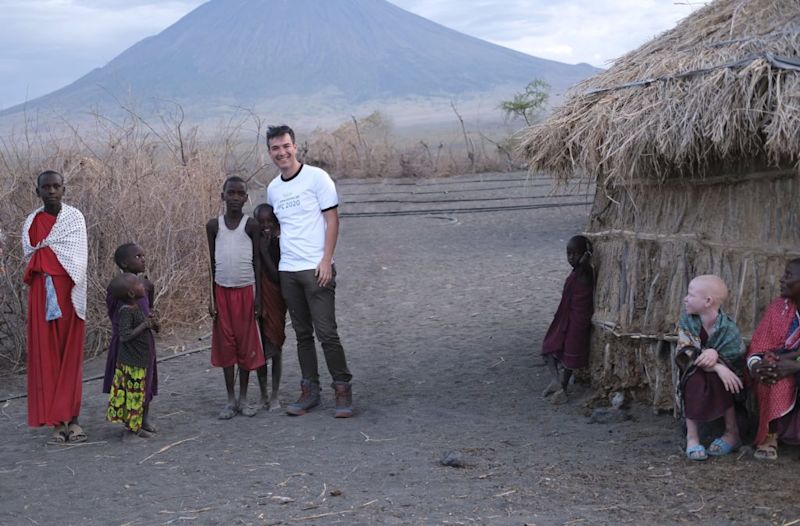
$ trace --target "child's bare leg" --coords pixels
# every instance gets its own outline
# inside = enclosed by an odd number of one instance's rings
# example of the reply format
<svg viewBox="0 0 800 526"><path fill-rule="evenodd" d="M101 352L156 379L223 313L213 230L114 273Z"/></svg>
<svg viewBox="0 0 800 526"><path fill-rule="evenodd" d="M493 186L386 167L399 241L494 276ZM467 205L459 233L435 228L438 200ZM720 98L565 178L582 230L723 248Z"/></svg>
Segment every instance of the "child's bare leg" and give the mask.
<svg viewBox="0 0 800 526"><path fill-rule="evenodd" d="M237 407L239 411L246 416L254 416L258 409L249 405L247 401L247 394L249 382L249 377L250 371L240 367L239 370L239 397Z"/></svg>
<svg viewBox="0 0 800 526"><path fill-rule="evenodd" d="M260 406L265 406L269 403L268 388L268 367L266 363L257 370L257 376L259 385L260 393Z"/></svg>
<svg viewBox="0 0 800 526"><path fill-rule="evenodd" d="M235 366L224 367L223 370L227 394L227 403L226 405L219 414L219 418L226 420L231 418L236 415L237 404L234 390L235 388Z"/></svg>
<svg viewBox="0 0 800 526"><path fill-rule="evenodd" d="M541 395L545 398L551 394L559 390L560 378L558 367L558 362L556 358L550 355L545 355L544 360L552 377L552 379Z"/></svg>
<svg viewBox="0 0 800 526"><path fill-rule="evenodd" d="M281 407L278 396L278 393L281 380L282 370L282 354L278 348L278 352L273 353L272 362L272 393L270 399L270 410L278 409Z"/></svg>
<svg viewBox="0 0 800 526"><path fill-rule="evenodd" d="M566 393L567 387L571 378L573 374L572 370L565 367L563 369L561 381L560 383L562 388Z"/></svg>
<svg viewBox="0 0 800 526"><path fill-rule="evenodd" d="M727 409L724 415L725 427L725 432L721 438L730 444L735 445L740 444L740 436L736 414L735 407L733 406Z"/></svg>
<svg viewBox="0 0 800 526"><path fill-rule="evenodd" d="M146 404L143 409L143 414L142 429L149 433L155 433L157 430L150 419L149 404Z"/></svg>
<svg viewBox="0 0 800 526"><path fill-rule="evenodd" d="M700 444L698 422L692 419L686 418L686 427L687 431L686 438L686 455L689 460L698 461L705 461L709 456L706 449Z"/></svg>

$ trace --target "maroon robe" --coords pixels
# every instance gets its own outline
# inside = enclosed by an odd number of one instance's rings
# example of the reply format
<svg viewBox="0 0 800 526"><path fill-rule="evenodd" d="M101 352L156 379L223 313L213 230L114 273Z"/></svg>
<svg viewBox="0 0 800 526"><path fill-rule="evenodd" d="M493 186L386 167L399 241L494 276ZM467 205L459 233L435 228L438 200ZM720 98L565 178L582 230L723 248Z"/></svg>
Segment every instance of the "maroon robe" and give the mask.
<svg viewBox="0 0 800 526"><path fill-rule="evenodd" d="M541 354L545 356L550 355L556 358L568 369L576 369L584 367L588 364L591 322L593 311L593 286L582 283L577 271L573 270L567 278L565 282L560 303L543 341Z"/></svg>

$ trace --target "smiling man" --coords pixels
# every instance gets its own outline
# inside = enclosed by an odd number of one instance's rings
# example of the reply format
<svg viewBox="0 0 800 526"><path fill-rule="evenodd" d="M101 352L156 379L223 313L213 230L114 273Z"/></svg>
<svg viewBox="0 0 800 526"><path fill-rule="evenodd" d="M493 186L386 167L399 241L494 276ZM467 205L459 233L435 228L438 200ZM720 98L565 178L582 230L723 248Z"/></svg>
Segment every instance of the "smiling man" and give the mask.
<svg viewBox="0 0 800 526"><path fill-rule="evenodd" d="M294 131L286 125L269 128L266 136L270 157L281 173L269 185L267 191L267 203L272 206L281 228L279 272L281 288L296 333L299 362L302 374L301 397L287 408L287 413L298 417L320 403L320 386L314 333L321 343L328 369L332 377L336 403L335 418L347 418L353 415L352 405L351 376L337 330L335 315L335 271L333 257L339 231L338 198L334 182L327 173L319 168L302 164L296 159L297 150Z"/></svg>
<svg viewBox="0 0 800 526"><path fill-rule="evenodd" d="M59 172L45 171L37 177L36 193L42 200L44 205L28 216L22 230L22 244L27 263L23 279L29 287L27 330L27 363L28 425L32 427L51 426L55 430L48 443L60 444L85 441L87 436L78 424L82 393L82 373L86 304L88 250L85 221L81 211L61 202L65 192L64 178Z"/></svg>

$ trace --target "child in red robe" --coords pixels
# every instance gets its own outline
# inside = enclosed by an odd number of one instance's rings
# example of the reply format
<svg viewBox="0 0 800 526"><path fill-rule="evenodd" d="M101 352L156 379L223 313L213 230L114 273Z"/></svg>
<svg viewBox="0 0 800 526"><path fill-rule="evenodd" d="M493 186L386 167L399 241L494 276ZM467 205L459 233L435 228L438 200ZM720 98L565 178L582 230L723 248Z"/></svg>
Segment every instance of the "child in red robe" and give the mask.
<svg viewBox="0 0 800 526"><path fill-rule="evenodd" d="M555 405L567 401L567 388L574 369L585 367L588 363L591 322L593 310L594 273L591 263L591 244L585 236L574 236L568 241L566 249L568 263L574 268L565 282L560 303L542 344L542 355L552 375L552 380L543 393L544 398L553 395L551 400Z"/></svg>

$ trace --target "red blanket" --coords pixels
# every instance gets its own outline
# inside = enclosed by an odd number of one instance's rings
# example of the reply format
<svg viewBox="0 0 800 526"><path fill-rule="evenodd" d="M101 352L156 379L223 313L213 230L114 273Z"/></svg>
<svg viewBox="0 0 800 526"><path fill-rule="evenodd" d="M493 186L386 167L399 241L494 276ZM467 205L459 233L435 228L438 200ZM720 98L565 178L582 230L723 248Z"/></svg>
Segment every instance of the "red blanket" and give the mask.
<svg viewBox="0 0 800 526"><path fill-rule="evenodd" d="M785 298L778 298L771 302L754 332L747 357L783 348L797 308L793 301ZM767 385L755 382L755 390L759 406L759 424L757 433L754 443L759 446L766 438L770 422L787 414L794 408L796 399L796 385L794 376L790 375L781 379L773 385Z"/></svg>
<svg viewBox="0 0 800 526"><path fill-rule="evenodd" d="M27 361L28 425L33 427L58 425L79 415L82 395L82 369L85 322L77 316L71 297L73 282L50 248L46 247L38 250L32 255L24 274L24 282L30 286L27 325ZM34 246L47 237L56 220L55 216L41 212L34 219L29 232L30 242ZM52 277L62 317L49 323L45 318L45 272Z"/></svg>

